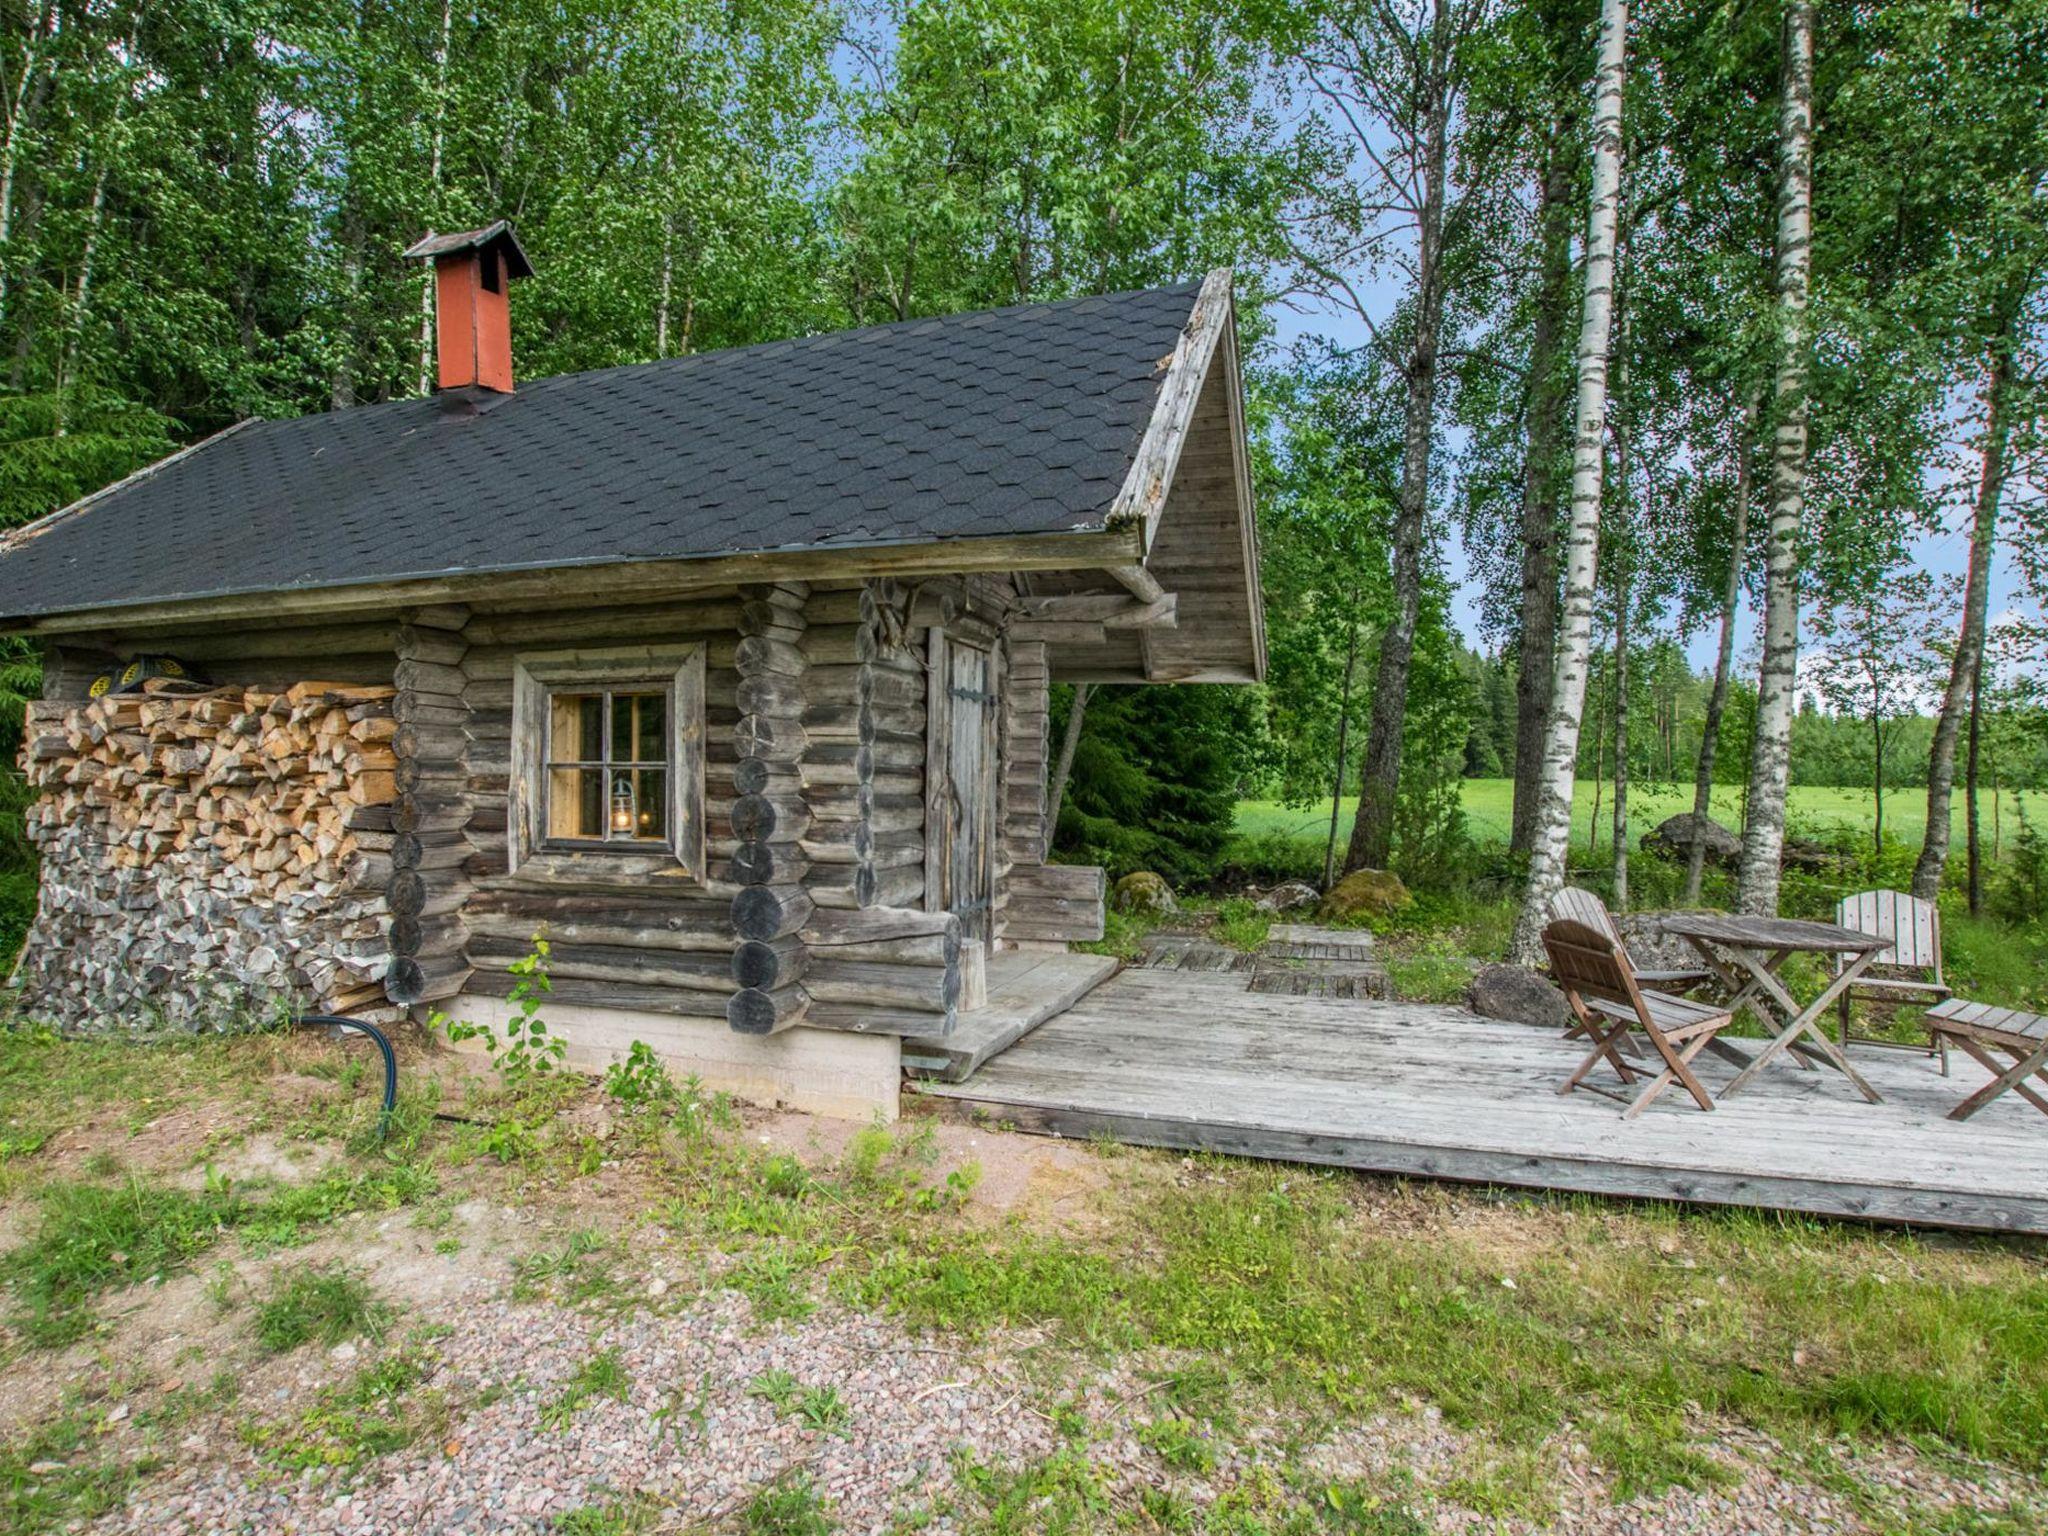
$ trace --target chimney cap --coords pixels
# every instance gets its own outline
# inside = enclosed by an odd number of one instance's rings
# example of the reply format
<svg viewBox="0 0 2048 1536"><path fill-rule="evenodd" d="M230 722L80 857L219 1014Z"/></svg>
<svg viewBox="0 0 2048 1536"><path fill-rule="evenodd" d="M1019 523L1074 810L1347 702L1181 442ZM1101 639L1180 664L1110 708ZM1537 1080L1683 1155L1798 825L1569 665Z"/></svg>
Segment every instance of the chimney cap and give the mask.
<svg viewBox="0 0 2048 1536"><path fill-rule="evenodd" d="M534 269L519 243L508 221L502 219L481 228L461 232L427 236L403 252L403 259L430 260L463 251L501 247L504 258L506 278L513 279L533 276Z"/></svg>

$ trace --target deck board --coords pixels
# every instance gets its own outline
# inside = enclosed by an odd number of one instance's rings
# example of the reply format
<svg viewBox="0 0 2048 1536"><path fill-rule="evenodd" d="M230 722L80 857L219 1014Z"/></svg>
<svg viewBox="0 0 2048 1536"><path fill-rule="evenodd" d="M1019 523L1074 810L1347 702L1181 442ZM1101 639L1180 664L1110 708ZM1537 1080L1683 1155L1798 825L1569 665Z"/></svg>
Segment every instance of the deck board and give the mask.
<svg viewBox="0 0 2048 1536"><path fill-rule="evenodd" d="M1970 1229L2048 1233L2048 1121L2019 1100L1998 1100L1969 1123L1944 1118L1979 1082L1963 1062L1944 1080L1931 1057L1865 1048L1852 1058L1887 1101L1866 1105L1836 1071L1774 1064L1745 1092L1707 1114L1671 1093L1631 1123L1608 1098L1554 1093L1581 1053L1549 1031L1485 1019L1453 1007L1250 993L1244 974L1127 969L959 1083L927 1090L1030 1131L1347 1166L1381 1172L1633 1197L1664 1198ZM1736 1069L1708 1058L1703 1077L1717 1091Z"/></svg>
<svg viewBox="0 0 2048 1536"><path fill-rule="evenodd" d="M1063 1013L1117 970L1114 958L1089 954L1004 951L988 958L988 1001L981 1007L959 1013L953 1029L939 1037L904 1037L903 1064L916 1075L930 1075L949 1082L962 1081L993 1056L1011 1046L1047 1020Z"/></svg>

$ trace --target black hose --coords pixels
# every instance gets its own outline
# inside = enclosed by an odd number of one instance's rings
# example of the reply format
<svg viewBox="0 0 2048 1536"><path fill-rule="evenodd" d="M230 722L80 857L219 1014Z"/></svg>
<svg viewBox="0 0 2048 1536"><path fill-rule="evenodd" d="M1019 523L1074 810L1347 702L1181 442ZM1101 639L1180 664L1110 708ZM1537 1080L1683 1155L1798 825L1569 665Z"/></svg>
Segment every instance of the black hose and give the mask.
<svg viewBox="0 0 2048 1536"><path fill-rule="evenodd" d="M385 1080L382 1110L379 1122L379 1135L386 1133L395 1110L397 1083L397 1065L394 1050L388 1037L376 1026L353 1017L323 1014L305 1014L297 1017L294 1023L300 1027L326 1027L357 1030L369 1036L378 1046L384 1062Z"/></svg>

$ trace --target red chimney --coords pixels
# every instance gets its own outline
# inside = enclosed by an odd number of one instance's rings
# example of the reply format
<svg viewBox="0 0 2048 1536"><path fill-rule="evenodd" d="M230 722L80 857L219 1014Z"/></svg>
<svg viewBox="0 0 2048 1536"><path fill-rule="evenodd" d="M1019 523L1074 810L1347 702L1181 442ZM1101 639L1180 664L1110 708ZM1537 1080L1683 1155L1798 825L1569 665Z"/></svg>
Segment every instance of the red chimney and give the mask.
<svg viewBox="0 0 2048 1536"><path fill-rule="evenodd" d="M508 394L514 390L507 288L511 280L532 276L533 269L507 222L502 220L481 229L424 238L404 253L405 258L434 261L436 287L438 386L441 391L477 389Z"/></svg>

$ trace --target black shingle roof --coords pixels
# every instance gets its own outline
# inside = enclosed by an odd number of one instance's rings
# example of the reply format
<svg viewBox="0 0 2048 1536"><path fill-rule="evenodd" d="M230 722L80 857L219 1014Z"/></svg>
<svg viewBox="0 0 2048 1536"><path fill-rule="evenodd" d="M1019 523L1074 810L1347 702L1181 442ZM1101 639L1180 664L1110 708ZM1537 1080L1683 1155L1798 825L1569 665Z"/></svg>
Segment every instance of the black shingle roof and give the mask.
<svg viewBox="0 0 2048 1536"><path fill-rule="evenodd" d="M856 546L1101 528L1137 448L1198 285L916 321L529 382L478 416L453 415L434 400L411 400L247 426L59 518L0 553L0 615L26 617L104 606L531 567L703 556L823 545Z"/></svg>

